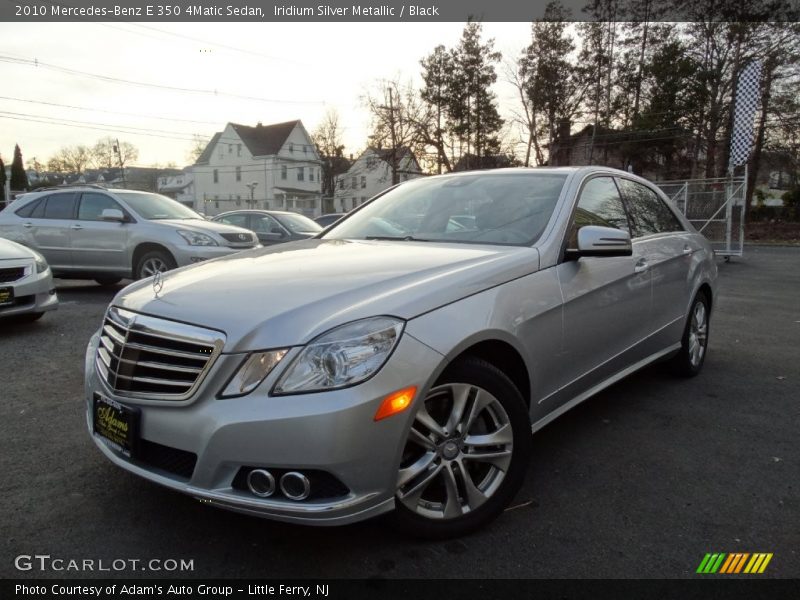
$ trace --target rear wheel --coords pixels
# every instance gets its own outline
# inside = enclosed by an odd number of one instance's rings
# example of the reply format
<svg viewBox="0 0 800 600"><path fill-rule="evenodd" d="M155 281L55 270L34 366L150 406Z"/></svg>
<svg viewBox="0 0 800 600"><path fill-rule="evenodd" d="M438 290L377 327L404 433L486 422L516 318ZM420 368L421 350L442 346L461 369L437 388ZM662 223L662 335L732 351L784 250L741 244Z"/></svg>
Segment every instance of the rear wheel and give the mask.
<svg viewBox="0 0 800 600"><path fill-rule="evenodd" d="M705 293L701 291L696 296L691 307L681 343L681 348L677 355L672 359L672 366L675 372L681 376L690 377L696 376L701 371L706 355L708 341L710 321L710 310L708 298Z"/></svg>
<svg viewBox="0 0 800 600"><path fill-rule="evenodd" d="M158 272L164 272L176 268L177 265L174 259L168 252L160 250L155 250L146 253L140 258L136 268L136 278L140 279L153 276Z"/></svg>
<svg viewBox="0 0 800 600"><path fill-rule="evenodd" d="M415 417L405 443L397 480L395 523L405 531L426 538L442 538L463 535L485 524L499 515L521 487L530 457L531 433L528 411L520 392L500 370L483 360L471 357L453 364L418 405Z"/></svg>

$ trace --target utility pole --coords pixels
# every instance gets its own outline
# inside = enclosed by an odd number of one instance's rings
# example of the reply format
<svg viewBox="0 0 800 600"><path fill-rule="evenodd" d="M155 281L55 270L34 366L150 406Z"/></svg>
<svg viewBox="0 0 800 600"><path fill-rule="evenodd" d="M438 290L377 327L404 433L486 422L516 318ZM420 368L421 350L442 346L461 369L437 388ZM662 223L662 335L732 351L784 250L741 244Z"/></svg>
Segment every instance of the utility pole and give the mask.
<svg viewBox="0 0 800 600"><path fill-rule="evenodd" d="M118 157L119 166L120 166L122 174L123 187L125 188L127 187L125 175L125 170L121 153L120 143L117 137L116 142L113 149L116 153Z"/></svg>

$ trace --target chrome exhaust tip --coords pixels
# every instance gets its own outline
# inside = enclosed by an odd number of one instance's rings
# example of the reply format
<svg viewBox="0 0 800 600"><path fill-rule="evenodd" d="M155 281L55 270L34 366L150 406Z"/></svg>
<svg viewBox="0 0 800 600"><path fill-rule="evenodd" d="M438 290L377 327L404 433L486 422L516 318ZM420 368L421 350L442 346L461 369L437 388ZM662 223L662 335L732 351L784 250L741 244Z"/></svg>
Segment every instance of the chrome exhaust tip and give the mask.
<svg viewBox="0 0 800 600"><path fill-rule="evenodd" d="M284 474L280 480L280 490L286 497L294 501L300 501L306 499L310 493L310 482L308 478L300 472L292 471Z"/></svg>
<svg viewBox="0 0 800 600"><path fill-rule="evenodd" d="M254 469L247 474L247 486L251 493L262 498L270 497L274 493L276 488L274 476L269 471L262 469Z"/></svg>

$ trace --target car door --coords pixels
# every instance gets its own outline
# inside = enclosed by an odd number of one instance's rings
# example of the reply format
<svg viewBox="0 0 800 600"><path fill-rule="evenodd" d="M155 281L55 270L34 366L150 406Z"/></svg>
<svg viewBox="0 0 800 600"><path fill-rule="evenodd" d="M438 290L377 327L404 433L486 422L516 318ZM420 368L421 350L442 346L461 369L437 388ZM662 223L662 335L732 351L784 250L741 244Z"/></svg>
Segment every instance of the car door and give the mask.
<svg viewBox="0 0 800 600"><path fill-rule="evenodd" d="M563 359L568 368L564 369L564 379L561 383L563 402L572 398L642 357L639 343L646 335L651 304L650 272L641 266L641 258L634 248L634 256L565 258L556 268L563 301ZM567 235L566 248L577 248L577 230L587 225L611 227L630 232L630 223L617 186L612 176L594 176L582 185Z"/></svg>
<svg viewBox="0 0 800 600"><path fill-rule="evenodd" d="M130 259L128 255L128 246L129 228L126 223L103 221L101 217L104 209L115 209L127 214L123 207L109 195L102 192L89 191L80 193L76 223L72 229L71 245L74 264L76 268L94 272L128 272L130 268Z"/></svg>
<svg viewBox="0 0 800 600"><path fill-rule="evenodd" d="M684 230L683 226L664 201L656 192L642 183L625 178L619 178L619 185L631 216L636 246L651 273L653 292L653 304L650 322L651 334L659 334L654 338L653 353L670 340L677 341L682 333L685 314L689 301L688 295L691 291L689 278L692 256L695 250L690 233Z"/></svg>
<svg viewBox="0 0 800 600"><path fill-rule="evenodd" d="M51 268L55 270L71 269L72 263L71 240L71 227L75 224L76 192L58 192L41 198L29 217L22 219L22 226L27 232L25 238L29 245L43 254Z"/></svg>

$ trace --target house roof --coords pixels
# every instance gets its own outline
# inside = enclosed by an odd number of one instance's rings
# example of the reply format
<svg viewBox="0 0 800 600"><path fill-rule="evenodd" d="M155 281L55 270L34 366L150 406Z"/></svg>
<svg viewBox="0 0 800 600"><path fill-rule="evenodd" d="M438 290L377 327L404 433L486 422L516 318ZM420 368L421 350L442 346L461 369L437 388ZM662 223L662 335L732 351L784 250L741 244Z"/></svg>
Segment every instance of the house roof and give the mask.
<svg viewBox="0 0 800 600"><path fill-rule="evenodd" d="M223 132L217 132L211 139L201 154L197 159L195 164L200 165L207 165L213 152L214 147L221 136Z"/></svg>
<svg viewBox="0 0 800 600"><path fill-rule="evenodd" d="M297 120L264 126L260 124L254 127L233 123L230 124L242 140L253 156L265 156L277 154L293 130L301 122Z"/></svg>

